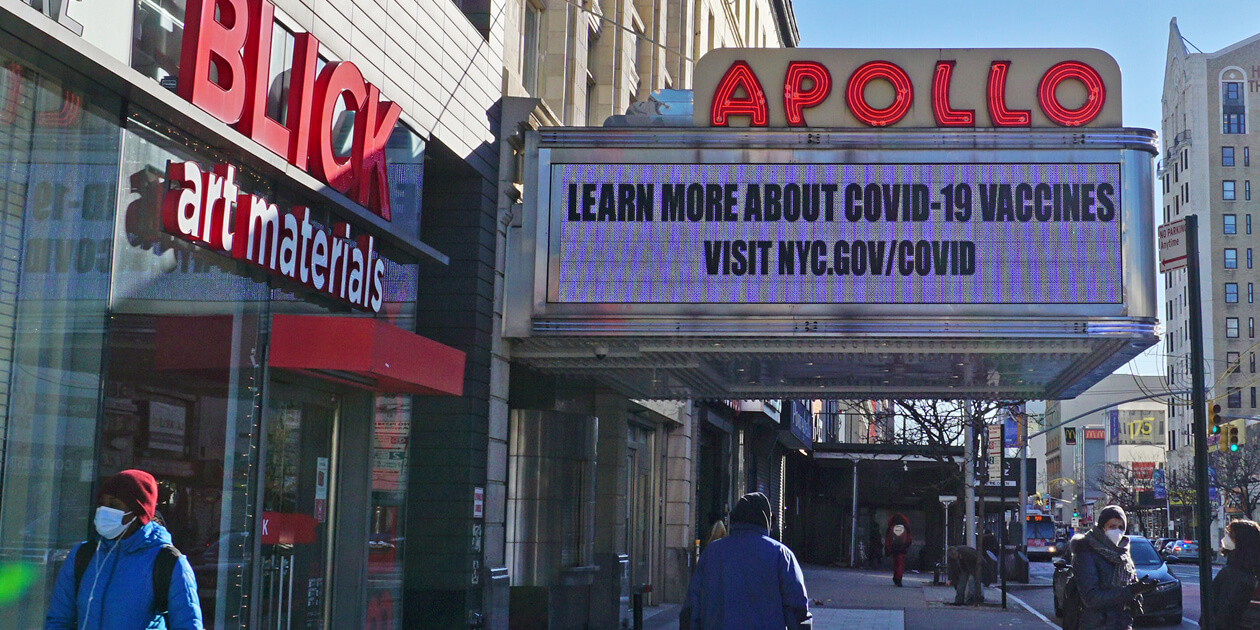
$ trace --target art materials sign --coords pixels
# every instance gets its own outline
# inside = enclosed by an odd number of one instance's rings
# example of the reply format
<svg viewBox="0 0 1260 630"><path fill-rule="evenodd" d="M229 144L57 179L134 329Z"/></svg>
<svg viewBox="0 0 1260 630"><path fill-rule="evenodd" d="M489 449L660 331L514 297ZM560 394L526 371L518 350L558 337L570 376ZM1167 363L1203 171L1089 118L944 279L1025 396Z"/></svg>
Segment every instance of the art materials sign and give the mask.
<svg viewBox="0 0 1260 630"><path fill-rule="evenodd" d="M1121 127L1120 70L1114 59L1099 49L731 49L714 50L701 58L696 67L693 122L697 126L913 128L1028 128Z"/></svg>
<svg viewBox="0 0 1260 630"><path fill-rule="evenodd" d="M377 255L375 238L370 235L359 235L352 240L349 225L341 224L330 229L311 221L308 207L294 206L285 212L264 198L239 191L234 166L222 164L203 172L197 162L168 163L167 176L170 187L163 200L161 221L164 232L287 278L327 296L360 309L379 312L384 298L385 263Z"/></svg>
<svg viewBox="0 0 1260 630"><path fill-rule="evenodd" d="M557 303L814 304L1122 304L1121 166L1117 163L935 163L893 164L663 164L553 164L552 169L552 233L559 236L553 253L558 259L549 301Z"/></svg>

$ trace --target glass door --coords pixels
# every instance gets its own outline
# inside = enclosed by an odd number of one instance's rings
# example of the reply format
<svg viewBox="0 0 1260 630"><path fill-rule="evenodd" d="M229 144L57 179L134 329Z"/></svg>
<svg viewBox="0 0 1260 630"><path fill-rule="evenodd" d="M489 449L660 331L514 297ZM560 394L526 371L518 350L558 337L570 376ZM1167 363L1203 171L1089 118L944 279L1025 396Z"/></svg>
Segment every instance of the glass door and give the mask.
<svg viewBox="0 0 1260 630"><path fill-rule="evenodd" d="M341 408L341 397L317 389L273 381L269 388L264 449L264 503L259 525L262 563L261 598L261 628L268 630L322 630L327 627L330 553L333 526L332 481L335 477L336 429Z"/></svg>

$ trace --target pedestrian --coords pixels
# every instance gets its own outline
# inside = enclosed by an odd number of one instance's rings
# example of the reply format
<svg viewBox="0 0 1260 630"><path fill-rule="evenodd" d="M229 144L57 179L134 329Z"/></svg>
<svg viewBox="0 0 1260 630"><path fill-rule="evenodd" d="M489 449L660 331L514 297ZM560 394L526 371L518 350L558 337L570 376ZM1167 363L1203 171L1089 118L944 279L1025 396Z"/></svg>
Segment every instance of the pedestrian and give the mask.
<svg viewBox="0 0 1260 630"><path fill-rule="evenodd" d="M895 513L889 517L885 534L884 547L885 554L892 558L893 568L893 583L901 588L905 562L905 556L912 543L912 537L909 531L909 523L907 518L900 513Z"/></svg>
<svg viewBox="0 0 1260 630"><path fill-rule="evenodd" d="M1080 616L1080 628L1094 630L1131 630L1135 613L1141 613L1141 596L1153 590L1158 583L1151 581L1139 581L1130 553L1130 540L1125 534L1127 527L1127 518L1121 506L1109 505L1100 510L1095 528L1073 538L1070 544L1073 574L1083 606Z"/></svg>
<svg viewBox="0 0 1260 630"><path fill-rule="evenodd" d="M702 554L690 583L685 606L691 609L689 629L695 630L712 630L732 628L772 630L811 628L812 620L802 570L793 553L789 548L770 537L771 509L767 496L759 492L743 495L730 514L731 527L727 536L712 543Z"/></svg>
<svg viewBox="0 0 1260 630"><path fill-rule="evenodd" d="M868 537L870 552L870 556L868 560L868 566L872 569L882 567L882 559L880 533L878 523L873 514L872 514L868 528Z"/></svg>
<svg viewBox="0 0 1260 630"><path fill-rule="evenodd" d="M725 537L728 533L728 532L723 521L720 517L714 517L712 526L706 542L706 548L715 541Z"/></svg>
<svg viewBox="0 0 1260 630"><path fill-rule="evenodd" d="M1213 603L1215 627L1222 629L1244 628L1244 616L1255 594L1260 576L1260 525L1250 520L1237 520L1227 525L1221 543L1222 553L1226 554L1226 563L1213 580Z"/></svg>
<svg viewBox="0 0 1260 630"><path fill-rule="evenodd" d="M153 476L141 470L125 470L103 481L98 494L94 523L98 538L77 545L66 559L57 577L45 623L45 630L137 630L143 628L165 628L169 630L202 630L202 619L194 574L187 560L173 549L169 532L154 519L157 497L157 485ZM171 567L167 581L154 574L155 566ZM166 588L166 601L158 601L154 593Z"/></svg>
<svg viewBox="0 0 1260 630"><path fill-rule="evenodd" d="M979 552L974 547L964 546L951 546L947 552L948 566L948 578L955 588L956 593L953 605L971 605L983 602L983 596L980 589L980 580L976 573Z"/></svg>

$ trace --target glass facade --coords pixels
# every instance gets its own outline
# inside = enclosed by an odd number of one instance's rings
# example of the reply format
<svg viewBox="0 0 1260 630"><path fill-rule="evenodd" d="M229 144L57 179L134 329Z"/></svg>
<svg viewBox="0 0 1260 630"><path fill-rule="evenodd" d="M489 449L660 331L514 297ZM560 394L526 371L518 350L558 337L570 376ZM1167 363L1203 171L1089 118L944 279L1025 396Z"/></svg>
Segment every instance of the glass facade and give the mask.
<svg viewBox="0 0 1260 630"><path fill-rule="evenodd" d="M72 546L90 536L97 484L124 468L146 469L159 481L158 513L194 570L206 629L362 627L383 630L401 627L408 449L413 397L369 390L361 383L273 369L267 365L274 314L372 318L162 231L161 214L168 162L196 161L203 169L239 162L67 72L48 74L51 62L26 60L0 49L0 140L0 574L5 576L0 612L4 627L41 628L56 575ZM418 235L425 140L400 124L387 144L394 228ZM180 2L137 3L137 51L132 64L158 80L170 75L178 56ZM378 318L407 331L415 331L418 269L383 256L386 270L384 303ZM238 165L236 182L242 190L287 206L298 203L297 192ZM332 559L334 544L340 554L362 554L352 562L365 580L342 577L344 588L364 593L363 605L338 608ZM336 502L340 474L361 479L367 495ZM347 431L367 436L362 451L344 450L337 439ZM356 521L368 524L361 539L348 541L338 527ZM327 208L311 207L312 222L331 227L338 219Z"/></svg>
<svg viewBox="0 0 1260 630"><path fill-rule="evenodd" d="M121 132L117 118L120 101L50 75L0 48L0 136L0 396L0 568L17 577L18 593L0 601L0 617L16 628L41 628L53 580L70 548L87 536L93 503L93 485L97 472L96 445L113 227Z"/></svg>

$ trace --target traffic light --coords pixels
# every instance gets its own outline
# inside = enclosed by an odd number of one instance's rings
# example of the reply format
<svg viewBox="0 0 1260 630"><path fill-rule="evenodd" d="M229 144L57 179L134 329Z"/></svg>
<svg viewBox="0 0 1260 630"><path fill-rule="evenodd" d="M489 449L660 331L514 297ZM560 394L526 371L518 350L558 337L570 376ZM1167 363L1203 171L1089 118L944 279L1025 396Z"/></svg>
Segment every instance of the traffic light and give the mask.
<svg viewBox="0 0 1260 630"><path fill-rule="evenodd" d="M1220 443L1222 452L1238 452L1245 444L1245 420L1234 420L1225 425Z"/></svg>
<svg viewBox="0 0 1260 630"><path fill-rule="evenodd" d="M1221 404L1214 404L1209 411L1208 424L1209 435L1219 435L1222 431L1224 420L1221 416Z"/></svg>

